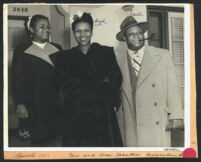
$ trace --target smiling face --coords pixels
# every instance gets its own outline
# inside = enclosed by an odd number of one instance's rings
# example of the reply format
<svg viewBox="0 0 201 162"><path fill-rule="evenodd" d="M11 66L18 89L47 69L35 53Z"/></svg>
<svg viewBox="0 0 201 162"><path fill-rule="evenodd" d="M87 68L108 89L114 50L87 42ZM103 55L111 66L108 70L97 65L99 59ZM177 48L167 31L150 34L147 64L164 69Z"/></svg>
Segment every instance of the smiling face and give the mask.
<svg viewBox="0 0 201 162"><path fill-rule="evenodd" d="M92 32L92 30L90 24L86 22L80 22L75 25L74 34L76 40L79 46L89 46L91 42Z"/></svg>
<svg viewBox="0 0 201 162"><path fill-rule="evenodd" d="M134 26L129 28L125 31L125 40L127 43L128 48L134 51L139 49L144 46L144 34L142 29L138 26Z"/></svg>
<svg viewBox="0 0 201 162"><path fill-rule="evenodd" d="M40 42L38 43L43 43L47 41L48 41L50 32L50 25L48 20L46 19L39 19L41 20L37 20L32 28L31 26L30 28L30 32L32 33L33 37L33 41Z"/></svg>

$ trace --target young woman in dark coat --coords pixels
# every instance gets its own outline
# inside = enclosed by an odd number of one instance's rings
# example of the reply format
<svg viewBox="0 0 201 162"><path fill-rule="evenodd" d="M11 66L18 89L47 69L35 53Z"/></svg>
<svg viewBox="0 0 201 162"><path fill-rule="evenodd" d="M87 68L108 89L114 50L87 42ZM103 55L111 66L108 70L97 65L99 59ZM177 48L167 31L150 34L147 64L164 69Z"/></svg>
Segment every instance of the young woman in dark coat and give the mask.
<svg viewBox="0 0 201 162"><path fill-rule="evenodd" d="M90 14L85 13L80 17L74 15L74 21L72 24L72 29L76 40L78 44L78 46L63 52L61 56L57 58L56 64L60 73L62 84L61 94L64 113L65 111L65 126L64 146L73 146L80 147L78 146L105 147L122 146L122 141L118 125L115 114L115 107L120 103L119 94L122 81L122 75L117 63L113 48L101 45L97 43L91 43L91 39L93 30L93 20Z"/></svg>
<svg viewBox="0 0 201 162"><path fill-rule="evenodd" d="M16 112L20 120L28 123L28 127L30 131L31 137L31 146L55 146L55 137L57 132L59 108L58 107L58 82L54 64L52 60L57 56L58 52L62 50L61 46L53 43L48 42L49 38L50 25L48 18L42 15L34 15L31 19L27 21L26 28L31 36L31 41L26 44L20 45L15 49L13 59L13 88L14 98L16 106Z"/></svg>

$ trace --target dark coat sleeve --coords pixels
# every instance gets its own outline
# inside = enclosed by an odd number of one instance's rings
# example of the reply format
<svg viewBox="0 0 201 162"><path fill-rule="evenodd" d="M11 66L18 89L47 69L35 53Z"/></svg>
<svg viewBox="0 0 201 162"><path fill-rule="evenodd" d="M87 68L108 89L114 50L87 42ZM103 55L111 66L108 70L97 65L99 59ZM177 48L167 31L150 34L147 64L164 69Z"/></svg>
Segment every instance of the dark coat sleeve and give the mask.
<svg viewBox="0 0 201 162"><path fill-rule="evenodd" d="M25 71L24 54L24 48L20 46L18 46L14 51L13 57L12 68L12 74L13 95L15 102L16 105L21 104L25 104L25 84L26 80Z"/></svg>
<svg viewBox="0 0 201 162"><path fill-rule="evenodd" d="M54 62L56 68L56 72L58 77L59 83L59 101L58 101L61 108L65 110L68 110L69 106L69 101L71 101L72 95L71 96L71 91L73 90L71 86L70 85L69 71L68 64L68 56L67 58L68 49L67 51L63 51L59 52L57 56L55 57Z"/></svg>
<svg viewBox="0 0 201 162"><path fill-rule="evenodd" d="M120 103L121 102L120 97L120 88L122 84L123 78L122 79L122 74L116 60L115 54L113 48L106 47L108 52L107 53L109 62L108 63L108 68L106 72L104 77L98 82L98 94L99 102L104 104L105 105L109 104L112 106L118 106Z"/></svg>

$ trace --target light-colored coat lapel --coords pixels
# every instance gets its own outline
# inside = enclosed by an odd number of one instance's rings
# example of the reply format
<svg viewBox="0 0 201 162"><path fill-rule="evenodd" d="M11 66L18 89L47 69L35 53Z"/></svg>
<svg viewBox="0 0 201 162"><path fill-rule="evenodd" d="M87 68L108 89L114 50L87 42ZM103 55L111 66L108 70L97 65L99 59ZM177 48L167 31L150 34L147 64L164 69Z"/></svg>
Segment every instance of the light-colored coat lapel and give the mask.
<svg viewBox="0 0 201 162"><path fill-rule="evenodd" d="M119 55L117 55L117 60L119 64L120 68L122 72L123 78L122 88L123 94L124 92L128 100L129 104L129 106L130 104L132 108L133 104L132 95L132 90L130 76L128 64L127 54L128 54L126 50L123 54ZM135 120L135 116L134 111L131 107L130 111L131 110L132 115L134 118Z"/></svg>
<svg viewBox="0 0 201 162"><path fill-rule="evenodd" d="M140 71L138 77L137 85L136 88L138 88L149 75L150 75L154 68L156 66L160 59L161 58L159 53L153 52L151 48L147 46L145 48L144 54L141 65Z"/></svg>
<svg viewBox="0 0 201 162"><path fill-rule="evenodd" d="M59 51L57 48L49 43L47 43L45 47L43 48L45 49L41 49L41 48L34 44L32 44L29 48L25 50L25 53L31 55L35 56L45 61L51 65L54 66L54 65L49 57L50 55Z"/></svg>

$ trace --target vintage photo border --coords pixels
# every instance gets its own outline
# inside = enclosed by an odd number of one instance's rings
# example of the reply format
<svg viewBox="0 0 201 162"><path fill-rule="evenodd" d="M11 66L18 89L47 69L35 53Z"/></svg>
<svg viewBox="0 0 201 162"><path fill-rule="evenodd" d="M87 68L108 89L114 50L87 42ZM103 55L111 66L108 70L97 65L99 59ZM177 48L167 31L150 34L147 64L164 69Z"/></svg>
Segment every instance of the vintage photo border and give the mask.
<svg viewBox="0 0 201 162"><path fill-rule="evenodd" d="M184 32L184 43L185 79L185 132L185 147L162 148L158 147L119 147L101 148L103 147L91 148L82 148L78 147L74 148L73 147L63 148L58 147L52 148L47 147L45 148L35 148L31 147L27 148L23 147L8 147L8 67L8 54L8 43L7 45L8 37L7 38L8 30L8 18L7 20L8 13L8 9L7 11L8 4L4 4L3 9L3 29L4 57L3 63L4 81L3 94L4 96L3 100L4 102L3 106L4 110L3 112L4 132L4 158L7 159L94 159L117 158L128 158L151 157L159 157L163 158L176 157L183 158L183 151L189 148L193 149L197 153L197 141L196 118L196 94L195 71L195 61L194 22L194 13L193 4L184 4L184 15L185 19ZM131 3L134 5L149 5L148 3L140 4ZM57 5L55 4L43 3L46 5ZM119 5L117 4L111 4L107 3L106 5ZM36 5L42 5L41 3L39 4L33 3ZM77 5L85 5L83 4L74 4ZM153 5L161 5L159 4L150 4ZM123 3L118 4L123 6ZM33 5L33 4L25 4L28 5ZM64 5L69 5L65 3ZM103 5L103 3L100 4Z"/></svg>

